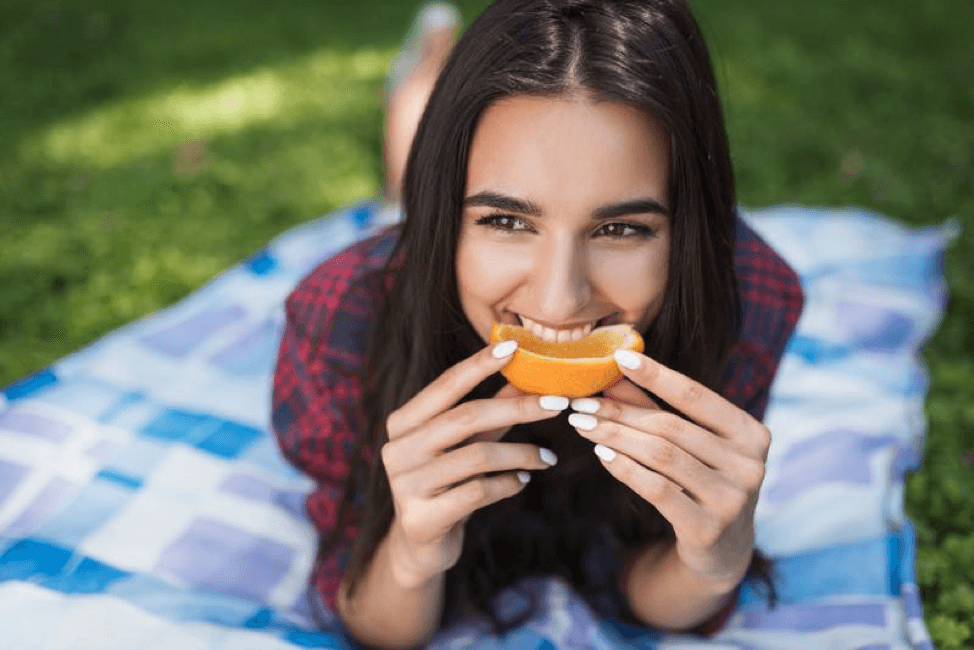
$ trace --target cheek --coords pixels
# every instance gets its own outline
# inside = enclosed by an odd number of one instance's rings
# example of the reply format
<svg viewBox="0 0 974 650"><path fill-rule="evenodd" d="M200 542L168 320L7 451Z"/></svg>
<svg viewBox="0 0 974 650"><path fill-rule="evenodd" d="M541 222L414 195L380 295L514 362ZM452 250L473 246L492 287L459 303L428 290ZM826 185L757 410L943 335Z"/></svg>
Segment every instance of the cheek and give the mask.
<svg viewBox="0 0 974 650"><path fill-rule="evenodd" d="M470 320L475 321L476 315L491 307L513 291L530 272L530 256L525 247L497 242L474 236L462 236L457 255L457 280L461 303Z"/></svg>
<svg viewBox="0 0 974 650"><path fill-rule="evenodd" d="M658 313L665 290L668 276L668 248L660 246L650 250L627 254L608 254L598 255L592 266L592 273L599 287L600 292L607 300L625 313L630 319L638 321L647 316L654 317Z"/></svg>

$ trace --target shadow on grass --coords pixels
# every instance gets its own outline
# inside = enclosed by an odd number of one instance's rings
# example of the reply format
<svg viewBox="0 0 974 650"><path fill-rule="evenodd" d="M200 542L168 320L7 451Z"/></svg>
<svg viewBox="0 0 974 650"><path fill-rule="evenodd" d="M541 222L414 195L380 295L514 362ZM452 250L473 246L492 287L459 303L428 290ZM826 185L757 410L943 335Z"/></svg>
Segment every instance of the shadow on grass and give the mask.
<svg viewBox="0 0 974 650"><path fill-rule="evenodd" d="M95 4L82 0L7 0L0 9L0 72L5 80L4 108L0 123L0 160L15 155L19 142L47 124L123 98L162 95L178 85L207 85L263 67L274 67L321 49L346 54L363 48L396 49L419 2L374 0L364 3L324 2L317 0L290 0L286 3L267 3L262 0L195 0L191 2L162 3L139 0L103 0ZM468 18L476 14L487 2L457 2Z"/></svg>

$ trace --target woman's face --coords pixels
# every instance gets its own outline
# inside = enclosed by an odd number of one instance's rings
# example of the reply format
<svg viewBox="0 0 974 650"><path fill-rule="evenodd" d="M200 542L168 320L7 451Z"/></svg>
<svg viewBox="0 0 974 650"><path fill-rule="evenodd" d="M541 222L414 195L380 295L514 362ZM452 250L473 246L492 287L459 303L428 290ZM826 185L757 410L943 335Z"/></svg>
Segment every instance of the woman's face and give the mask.
<svg viewBox="0 0 974 650"><path fill-rule="evenodd" d="M578 339L595 326L622 322L644 329L658 314L667 280L670 234L668 183L669 139L657 121L627 105L610 102L596 103L582 95L557 98L514 96L492 105L483 114L472 141L457 261L457 278L461 303L467 318L486 343L493 321L525 325L549 341Z"/></svg>

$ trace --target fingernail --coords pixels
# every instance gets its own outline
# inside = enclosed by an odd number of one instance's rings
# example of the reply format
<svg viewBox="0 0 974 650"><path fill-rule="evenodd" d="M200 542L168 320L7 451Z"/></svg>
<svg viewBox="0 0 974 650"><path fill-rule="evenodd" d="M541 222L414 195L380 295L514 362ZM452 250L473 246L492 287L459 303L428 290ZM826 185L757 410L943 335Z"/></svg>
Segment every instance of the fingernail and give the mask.
<svg viewBox="0 0 974 650"><path fill-rule="evenodd" d="M618 364L628 369L637 369L641 364L641 359L636 353L626 350L616 350L614 353L614 357Z"/></svg>
<svg viewBox="0 0 974 650"><path fill-rule="evenodd" d="M575 410L584 413L589 413L593 414L599 411L600 405L599 401L591 398L581 398L571 401L571 407Z"/></svg>
<svg viewBox="0 0 974 650"><path fill-rule="evenodd" d="M543 409L553 411L562 411L569 407L569 400L567 397L555 396L542 396L540 399L540 405Z"/></svg>
<svg viewBox="0 0 974 650"><path fill-rule="evenodd" d="M597 456L606 462L611 462L616 456L616 452L600 444L598 444L594 447L594 451Z"/></svg>
<svg viewBox="0 0 974 650"><path fill-rule="evenodd" d="M496 345L492 351L493 357L500 359L511 355L516 349L518 345L517 341L511 340L504 341Z"/></svg>
<svg viewBox="0 0 974 650"><path fill-rule="evenodd" d="M551 466L557 465L557 456L550 450L546 448L540 448L540 456L543 462Z"/></svg>
<svg viewBox="0 0 974 650"><path fill-rule="evenodd" d="M577 413L573 413L569 415L568 422L573 426L586 431L593 429L598 423L597 419L589 415Z"/></svg>
<svg viewBox="0 0 974 650"><path fill-rule="evenodd" d="M526 484L530 481L531 477L529 472L522 471L517 472L517 477L522 484Z"/></svg>

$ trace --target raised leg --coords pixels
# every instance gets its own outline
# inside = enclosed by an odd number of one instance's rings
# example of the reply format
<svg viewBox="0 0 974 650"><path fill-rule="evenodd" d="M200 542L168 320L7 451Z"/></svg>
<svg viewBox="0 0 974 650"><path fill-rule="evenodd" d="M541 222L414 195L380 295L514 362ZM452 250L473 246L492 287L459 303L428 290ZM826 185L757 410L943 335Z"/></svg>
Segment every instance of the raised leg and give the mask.
<svg viewBox="0 0 974 650"><path fill-rule="evenodd" d="M392 68L387 89L387 108L384 129L385 195L389 201L398 202L401 196L403 175L411 144L432 89L452 47L456 33L460 26L460 15L451 4L429 3L420 9Z"/></svg>

